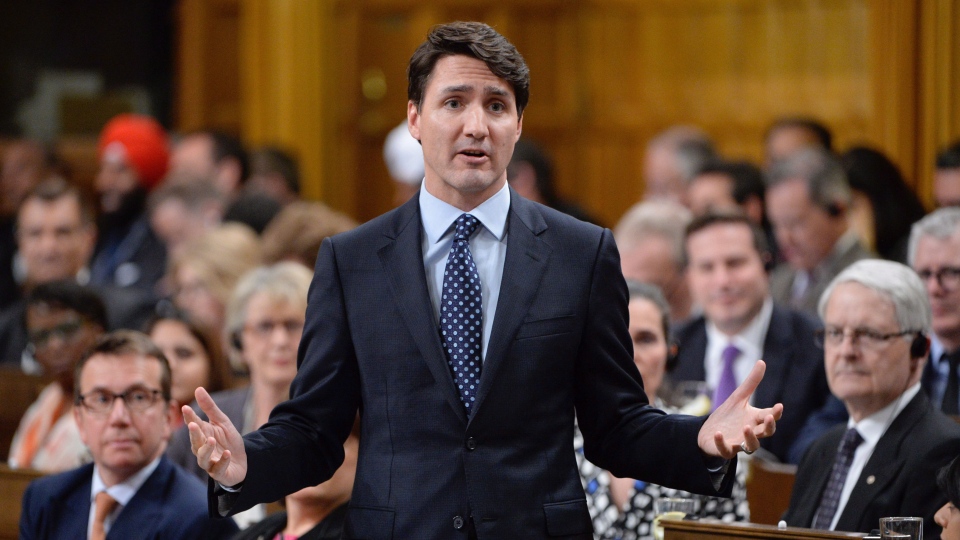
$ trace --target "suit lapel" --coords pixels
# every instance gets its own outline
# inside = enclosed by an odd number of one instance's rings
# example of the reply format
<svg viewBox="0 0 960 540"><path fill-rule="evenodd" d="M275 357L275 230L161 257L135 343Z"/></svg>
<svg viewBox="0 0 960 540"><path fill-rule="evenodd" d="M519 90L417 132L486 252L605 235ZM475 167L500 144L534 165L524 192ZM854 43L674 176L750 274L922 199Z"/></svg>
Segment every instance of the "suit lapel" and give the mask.
<svg viewBox="0 0 960 540"><path fill-rule="evenodd" d="M171 464L165 458L161 458L157 468L147 479L129 502L121 511L116 520L111 527L107 536L109 540L118 539L143 537L150 532L156 532L158 528L157 523L160 519L165 497L169 490L169 484L174 471Z"/></svg>
<svg viewBox="0 0 960 540"><path fill-rule="evenodd" d="M53 536L67 538L87 538L91 500L92 478L93 465L88 463L79 473L76 478L77 482L60 496L51 501L52 510L50 514L50 523L47 529L56 532Z"/></svg>
<svg viewBox="0 0 960 540"><path fill-rule="evenodd" d="M521 198L511 189L511 204L507 226L507 247L497 307L486 356L484 360L475 410L479 410L492 385L506 355L509 346L528 312L537 291L551 251L539 236L548 228L535 204Z"/></svg>
<svg viewBox="0 0 960 540"><path fill-rule="evenodd" d="M807 527L811 526L830 476L838 447L845 431L845 429L832 429L825 437L823 444L817 447L821 451L817 459L810 459L805 457L804 461L816 465L808 485L796 484L792 492L800 497L797 504L797 508L790 525L802 527Z"/></svg>
<svg viewBox="0 0 960 540"><path fill-rule="evenodd" d="M763 408L773 406L777 401L777 396L783 395L783 385L787 383L784 376L790 362L790 352L795 349L791 342L792 332L788 314L778 306L774 305L763 346L763 358L766 364L766 369L763 380L755 392L754 405Z"/></svg>
<svg viewBox="0 0 960 540"><path fill-rule="evenodd" d="M442 346L437 322L426 285L421 235L421 229L418 197L414 197L395 212L393 221L385 232L386 242L378 251L403 321L415 341L437 384L443 391L450 405L465 424L467 420L465 410L457 391Z"/></svg>
<svg viewBox="0 0 960 540"><path fill-rule="evenodd" d="M860 524L861 517L879 494L897 478L898 473L902 472L903 458L898 450L902 447L903 440L924 415L933 413L928 400L921 392L904 408L881 438L863 469L851 494L837 525L837 530L857 530Z"/></svg>

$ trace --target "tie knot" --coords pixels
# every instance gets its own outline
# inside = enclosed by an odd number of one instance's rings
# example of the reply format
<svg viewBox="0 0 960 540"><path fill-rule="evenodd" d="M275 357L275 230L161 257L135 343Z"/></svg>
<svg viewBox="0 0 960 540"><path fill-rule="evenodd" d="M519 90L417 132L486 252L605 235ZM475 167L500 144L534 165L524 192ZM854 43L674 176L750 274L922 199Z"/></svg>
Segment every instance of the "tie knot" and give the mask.
<svg viewBox="0 0 960 540"><path fill-rule="evenodd" d="M105 491L100 491L95 497L95 522L103 523L107 516L110 515L119 503Z"/></svg>
<svg viewBox="0 0 960 540"><path fill-rule="evenodd" d="M731 343L724 348L722 352L721 357L725 365L732 365L737 358L741 352L737 346Z"/></svg>
<svg viewBox="0 0 960 540"><path fill-rule="evenodd" d="M456 219L455 240L467 240L476 230L479 224L479 220L470 214L463 214Z"/></svg>
<svg viewBox="0 0 960 540"><path fill-rule="evenodd" d="M845 434L841 442L840 452L847 452L851 453L863 442L863 438L855 428L849 428Z"/></svg>

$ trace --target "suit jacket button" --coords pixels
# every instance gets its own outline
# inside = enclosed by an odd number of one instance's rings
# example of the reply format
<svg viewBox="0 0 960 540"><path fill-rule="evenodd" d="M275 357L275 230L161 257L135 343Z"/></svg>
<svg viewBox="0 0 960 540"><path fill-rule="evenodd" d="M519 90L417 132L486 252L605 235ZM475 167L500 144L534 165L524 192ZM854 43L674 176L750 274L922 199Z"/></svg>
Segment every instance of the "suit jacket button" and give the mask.
<svg viewBox="0 0 960 540"><path fill-rule="evenodd" d="M469 437L466 442L466 447L469 451L473 451L477 446L476 440L473 437Z"/></svg>
<svg viewBox="0 0 960 540"><path fill-rule="evenodd" d="M456 530L460 530L463 528L464 524L464 519L459 515L453 518L453 525Z"/></svg>

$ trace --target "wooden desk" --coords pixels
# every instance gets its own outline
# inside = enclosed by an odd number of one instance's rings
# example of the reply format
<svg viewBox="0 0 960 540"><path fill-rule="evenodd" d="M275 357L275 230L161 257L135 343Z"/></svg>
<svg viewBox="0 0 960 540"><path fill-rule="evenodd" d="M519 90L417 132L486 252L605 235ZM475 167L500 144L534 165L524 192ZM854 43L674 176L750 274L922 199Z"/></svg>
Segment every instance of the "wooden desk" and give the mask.
<svg viewBox="0 0 960 540"><path fill-rule="evenodd" d="M721 522L705 521L663 520L664 530L664 540L740 540L751 539L774 540L826 540L859 539L866 535L859 533L846 533L789 527L781 531L775 526L746 523L735 523L729 524Z"/></svg>
<svg viewBox="0 0 960 540"><path fill-rule="evenodd" d="M28 484L43 475L38 471L23 469L12 470L4 464L0 464L0 540L17 540L19 536L19 522L22 496Z"/></svg>
<svg viewBox="0 0 960 540"><path fill-rule="evenodd" d="M788 507L797 469L795 465L768 462L758 459L751 459L747 461L746 488L746 496L750 511L750 522L759 524L776 525Z"/></svg>

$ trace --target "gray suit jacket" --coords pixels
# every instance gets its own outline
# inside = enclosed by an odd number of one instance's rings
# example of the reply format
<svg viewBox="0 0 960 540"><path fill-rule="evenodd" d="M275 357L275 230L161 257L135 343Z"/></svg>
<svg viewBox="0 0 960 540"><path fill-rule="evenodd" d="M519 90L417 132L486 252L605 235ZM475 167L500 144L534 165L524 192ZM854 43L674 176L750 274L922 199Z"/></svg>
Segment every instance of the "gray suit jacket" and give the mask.
<svg viewBox="0 0 960 540"><path fill-rule="evenodd" d="M825 262L817 280L808 287L806 292L798 304L793 301L792 287L797 274L797 270L785 262L778 265L772 272L770 278L770 292L775 302L801 310L816 316L819 299L829 283L844 269L855 262L863 259L876 258L875 254L869 250L857 239L855 242L840 250L835 246L834 250Z"/></svg>

